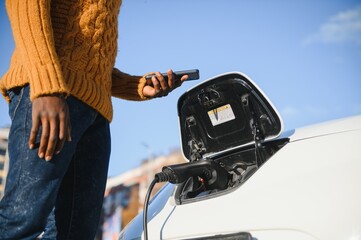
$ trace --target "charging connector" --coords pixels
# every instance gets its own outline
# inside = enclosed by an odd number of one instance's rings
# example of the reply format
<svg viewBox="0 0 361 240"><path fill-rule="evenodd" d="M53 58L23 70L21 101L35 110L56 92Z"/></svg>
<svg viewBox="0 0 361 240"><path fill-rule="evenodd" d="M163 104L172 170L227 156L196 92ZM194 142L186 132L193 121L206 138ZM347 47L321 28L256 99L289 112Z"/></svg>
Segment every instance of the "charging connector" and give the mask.
<svg viewBox="0 0 361 240"><path fill-rule="evenodd" d="M228 172L216 162L209 159L173 165L163 167L162 172L157 174L159 179L164 179L169 182L175 184L179 184L184 182L191 177L199 177L203 179L207 189L222 189L226 188L228 181Z"/></svg>
<svg viewBox="0 0 361 240"><path fill-rule="evenodd" d="M226 188L228 183L228 174L227 170L222 167L216 162L210 159L209 159L173 165L163 167L161 172L157 173L154 178L148 190L144 204L143 219L144 236L145 240L149 239L148 238L147 221L147 214L148 204L150 197L151 192L155 184L159 182L169 182L175 184L179 184L184 182L192 177L198 177L203 179L205 186L209 190L216 189L220 189L222 190Z"/></svg>

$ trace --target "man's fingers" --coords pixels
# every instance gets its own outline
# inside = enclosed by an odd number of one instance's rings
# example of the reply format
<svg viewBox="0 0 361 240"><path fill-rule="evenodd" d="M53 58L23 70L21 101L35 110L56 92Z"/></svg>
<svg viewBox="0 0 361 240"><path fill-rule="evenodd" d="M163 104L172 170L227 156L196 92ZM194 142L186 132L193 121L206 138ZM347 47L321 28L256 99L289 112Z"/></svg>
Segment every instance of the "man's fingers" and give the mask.
<svg viewBox="0 0 361 240"><path fill-rule="evenodd" d="M160 88L162 88L159 90L166 91L168 90L168 84L165 80L165 79L160 72L157 72L156 75L158 80L160 84Z"/></svg>
<svg viewBox="0 0 361 240"><path fill-rule="evenodd" d="M176 80L172 70L170 68L167 72L168 78L168 84L171 89L173 89L175 85L175 80Z"/></svg>
<svg viewBox="0 0 361 240"><path fill-rule="evenodd" d="M39 147L38 154L40 158L44 158L47 149L49 136L50 135L49 128L50 128L49 123L46 119L43 119L42 122L42 132L40 140L40 145Z"/></svg>
<svg viewBox="0 0 361 240"><path fill-rule="evenodd" d="M154 75L151 79L152 81L153 87L156 93L160 92L161 91L161 87L159 82L155 76Z"/></svg>
<svg viewBox="0 0 361 240"><path fill-rule="evenodd" d="M179 78L177 78L177 77L171 69L170 68L167 72L167 77L164 77L160 72L156 72L151 78L147 78L147 85L143 88L143 92L144 96L149 97L161 97L166 96L173 90L178 87L182 85L182 84L188 77L188 75L184 75Z"/></svg>
<svg viewBox="0 0 361 240"><path fill-rule="evenodd" d="M39 130L40 124L40 118L39 120L38 116L33 116L32 119L32 127L30 133L29 143L29 147L30 149L34 149L35 148L36 140L37 135Z"/></svg>
<svg viewBox="0 0 361 240"><path fill-rule="evenodd" d="M70 128L68 119L67 119L65 114L61 114L59 117L59 135L58 140L56 144L55 150L55 154L59 154L63 147L65 141L69 141Z"/></svg>
<svg viewBox="0 0 361 240"><path fill-rule="evenodd" d="M54 153L56 147L58 143L59 140L60 142L59 135L59 120L60 119L52 117L49 125L50 127L50 133L49 135L48 142L45 155L45 160L49 161L51 160Z"/></svg>
<svg viewBox="0 0 361 240"><path fill-rule="evenodd" d="M180 82L183 82L187 80L189 76L187 75L183 75L180 80L182 81Z"/></svg>
<svg viewBox="0 0 361 240"><path fill-rule="evenodd" d="M67 129L67 136L66 140L69 142L73 141L72 140L71 135L71 126L70 121L69 121Z"/></svg>

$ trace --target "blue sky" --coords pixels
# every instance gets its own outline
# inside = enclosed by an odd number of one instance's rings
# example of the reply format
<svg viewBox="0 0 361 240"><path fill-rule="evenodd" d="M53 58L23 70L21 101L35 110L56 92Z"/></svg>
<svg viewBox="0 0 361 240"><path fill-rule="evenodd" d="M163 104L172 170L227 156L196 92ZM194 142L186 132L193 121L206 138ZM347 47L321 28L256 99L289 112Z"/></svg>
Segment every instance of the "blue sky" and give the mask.
<svg viewBox="0 0 361 240"><path fill-rule="evenodd" d="M361 2L353 0L285 1L277 0L273 1L231 0L220 1L210 0L124 0L119 17L119 42L116 66L127 73L140 75L152 71L180 70L198 68L201 76L200 80L186 83L167 97L145 102L135 102L113 99L114 109L114 119L111 125L112 137L112 152L109 173L110 177L137 166L151 155L167 154L171 150L179 148L180 142L176 105L179 96L194 85L218 74L230 71L240 71L251 77L270 99L281 114L286 130L322 121L361 114ZM4 1L0 3L0 76L6 72L14 45L4 7ZM10 125L10 120L7 114L7 105L4 99L0 99L0 126Z"/></svg>

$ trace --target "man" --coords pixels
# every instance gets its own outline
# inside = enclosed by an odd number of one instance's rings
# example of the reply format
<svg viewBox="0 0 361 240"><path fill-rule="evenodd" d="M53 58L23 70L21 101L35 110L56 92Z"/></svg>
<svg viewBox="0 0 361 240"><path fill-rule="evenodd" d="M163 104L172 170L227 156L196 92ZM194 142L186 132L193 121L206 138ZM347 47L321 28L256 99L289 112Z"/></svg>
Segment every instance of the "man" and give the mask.
<svg viewBox="0 0 361 240"><path fill-rule="evenodd" d="M158 71L149 83L141 76L131 76L114 68L117 46L117 21L121 0L108 1L104 0L6 0L6 6L11 25L16 46L8 70L0 80L0 89L9 103L9 111L12 122L9 138L10 167L7 179L5 194L0 204L0 239L34 239L46 229L43 238L50 239L94 239L98 224L106 181L110 151L109 123L112 119L112 111L111 96L131 100L145 100L166 95L173 89L181 85L187 76L179 80L175 79L170 69L167 82Z"/></svg>

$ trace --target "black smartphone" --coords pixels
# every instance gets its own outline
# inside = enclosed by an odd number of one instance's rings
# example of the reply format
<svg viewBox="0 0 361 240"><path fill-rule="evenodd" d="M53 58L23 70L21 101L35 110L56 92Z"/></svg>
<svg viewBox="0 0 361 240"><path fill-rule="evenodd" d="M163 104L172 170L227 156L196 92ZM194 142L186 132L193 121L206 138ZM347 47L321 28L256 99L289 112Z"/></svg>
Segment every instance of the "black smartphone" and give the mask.
<svg viewBox="0 0 361 240"><path fill-rule="evenodd" d="M199 78L199 70L197 69L193 69L189 70L175 71L173 72L176 78L176 80L181 78L182 76L187 75L188 75L188 79L186 81L194 80L198 80ZM151 74L146 76L146 80L149 80L153 77L151 76L155 76L155 74ZM168 74L166 73L161 73L163 77L167 80L168 78Z"/></svg>

